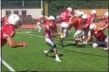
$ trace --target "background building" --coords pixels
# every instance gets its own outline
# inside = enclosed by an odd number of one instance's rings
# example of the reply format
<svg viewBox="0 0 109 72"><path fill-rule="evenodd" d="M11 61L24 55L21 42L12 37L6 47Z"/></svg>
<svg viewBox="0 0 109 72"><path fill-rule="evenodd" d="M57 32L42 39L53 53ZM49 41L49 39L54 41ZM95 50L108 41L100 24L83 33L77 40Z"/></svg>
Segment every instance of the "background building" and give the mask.
<svg viewBox="0 0 109 72"><path fill-rule="evenodd" d="M31 16L33 18L39 17L42 13L43 9L42 11L42 7L41 2L42 4L41 0L2 0L1 3L1 8L2 6L1 13L2 17L10 15L12 13L14 13L23 16L21 15L26 16Z"/></svg>

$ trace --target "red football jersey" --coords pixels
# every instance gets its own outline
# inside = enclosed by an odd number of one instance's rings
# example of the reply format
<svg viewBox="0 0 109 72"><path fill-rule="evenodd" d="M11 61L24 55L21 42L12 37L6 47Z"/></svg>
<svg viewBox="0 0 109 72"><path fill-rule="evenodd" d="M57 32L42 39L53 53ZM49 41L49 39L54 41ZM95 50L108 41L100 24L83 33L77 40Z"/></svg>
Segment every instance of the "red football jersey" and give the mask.
<svg viewBox="0 0 109 72"><path fill-rule="evenodd" d="M94 31L94 35L97 40L105 40L106 36L103 31L96 31L98 32Z"/></svg>
<svg viewBox="0 0 109 72"><path fill-rule="evenodd" d="M50 21L49 23L50 25L50 29L53 31L51 32L56 32L57 30L57 26L55 21Z"/></svg>
<svg viewBox="0 0 109 72"><path fill-rule="evenodd" d="M81 25L84 26L86 27L82 27L84 28L82 29L89 29L89 23L87 23L88 19L81 19ZM86 26L86 25L87 25L88 26Z"/></svg>
<svg viewBox="0 0 109 72"><path fill-rule="evenodd" d="M94 37L98 40L105 40L106 36L103 31L99 29L101 27L96 27L96 29L92 32L93 36L96 36Z"/></svg>
<svg viewBox="0 0 109 72"><path fill-rule="evenodd" d="M49 22L47 22L44 24L45 32L45 37L50 38L52 38L51 30L50 27Z"/></svg>
<svg viewBox="0 0 109 72"><path fill-rule="evenodd" d="M9 36L13 37L15 34L15 29L13 25L9 24L5 24L2 28L1 33L0 37L1 35L1 46L4 46L7 41L6 39L8 35Z"/></svg>
<svg viewBox="0 0 109 72"><path fill-rule="evenodd" d="M81 23L81 18L72 18L72 23L73 27L77 30L82 30L83 29Z"/></svg>
<svg viewBox="0 0 109 72"><path fill-rule="evenodd" d="M90 14L87 21L87 24L92 24L95 17L94 14Z"/></svg>
<svg viewBox="0 0 109 72"><path fill-rule="evenodd" d="M69 17L70 13L68 10L65 10L60 13L60 18L61 22L69 22L70 15Z"/></svg>

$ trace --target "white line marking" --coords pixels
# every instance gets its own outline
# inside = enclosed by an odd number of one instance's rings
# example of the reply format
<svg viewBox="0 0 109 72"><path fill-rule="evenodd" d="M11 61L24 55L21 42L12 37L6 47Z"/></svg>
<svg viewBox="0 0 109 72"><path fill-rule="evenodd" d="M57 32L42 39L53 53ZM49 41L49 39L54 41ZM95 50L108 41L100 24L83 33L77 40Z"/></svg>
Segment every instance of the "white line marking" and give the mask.
<svg viewBox="0 0 109 72"><path fill-rule="evenodd" d="M36 36L42 38L44 38L44 36L43 36L32 34L25 32L18 32L16 33L23 34L27 34L32 36ZM69 42L73 42L71 41L66 41ZM57 39L55 40L59 40L61 39Z"/></svg>
<svg viewBox="0 0 109 72"><path fill-rule="evenodd" d="M16 32L22 34L26 34L39 37L42 38L44 38L44 36L37 35L28 33L20 32Z"/></svg>
<svg viewBox="0 0 109 72"><path fill-rule="evenodd" d="M7 67L11 72L15 72L15 70L8 64L2 59L2 61L3 65Z"/></svg>
<svg viewBox="0 0 109 72"><path fill-rule="evenodd" d="M16 71L8 64L2 59L1 54L1 48L0 50L0 63L4 64L3 65L9 69L9 71L14 72ZM0 69L0 71L1 71L1 70ZM1 64L0 65L1 66ZM0 67L0 68L1 68L1 67Z"/></svg>

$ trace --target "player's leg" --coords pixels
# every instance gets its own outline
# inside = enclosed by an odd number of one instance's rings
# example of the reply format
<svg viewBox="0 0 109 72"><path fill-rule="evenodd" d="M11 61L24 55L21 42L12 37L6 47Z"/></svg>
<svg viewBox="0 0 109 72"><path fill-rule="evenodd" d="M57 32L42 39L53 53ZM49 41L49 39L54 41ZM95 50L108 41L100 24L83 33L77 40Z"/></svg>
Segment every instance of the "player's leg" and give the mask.
<svg viewBox="0 0 109 72"><path fill-rule="evenodd" d="M37 23L34 28L37 32Z"/></svg>
<svg viewBox="0 0 109 72"><path fill-rule="evenodd" d="M41 32L41 23L39 21L37 24L38 32Z"/></svg>
<svg viewBox="0 0 109 72"><path fill-rule="evenodd" d="M88 35L88 30L83 30L83 34L82 39L84 44L87 45L87 41Z"/></svg>
<svg viewBox="0 0 109 72"><path fill-rule="evenodd" d="M106 47L107 45L105 41L100 41L98 40L94 42L92 46L94 47L92 48L102 47Z"/></svg>
<svg viewBox="0 0 109 72"><path fill-rule="evenodd" d="M106 39L105 40L107 45L108 46L104 48L103 47L104 51L109 51L109 41L108 43L109 39L109 37L108 35Z"/></svg>
<svg viewBox="0 0 109 72"><path fill-rule="evenodd" d="M51 48L47 51L46 52L44 50L44 54L45 53L47 54L53 50L54 52L56 62L57 61L61 61L58 55L58 50L57 52L56 44L53 43L52 39L49 38L45 38L46 42L49 44Z"/></svg>
<svg viewBox="0 0 109 72"><path fill-rule="evenodd" d="M41 32L41 26L38 26L38 32Z"/></svg>
<svg viewBox="0 0 109 72"><path fill-rule="evenodd" d="M61 34L63 34L63 38L60 38L60 43L63 48L64 46L63 42L64 40L68 35L68 24L66 22L62 22L61 25Z"/></svg>
<svg viewBox="0 0 109 72"><path fill-rule="evenodd" d="M83 30L77 30L74 35L75 44L78 45L79 42L82 42L82 37L84 34Z"/></svg>

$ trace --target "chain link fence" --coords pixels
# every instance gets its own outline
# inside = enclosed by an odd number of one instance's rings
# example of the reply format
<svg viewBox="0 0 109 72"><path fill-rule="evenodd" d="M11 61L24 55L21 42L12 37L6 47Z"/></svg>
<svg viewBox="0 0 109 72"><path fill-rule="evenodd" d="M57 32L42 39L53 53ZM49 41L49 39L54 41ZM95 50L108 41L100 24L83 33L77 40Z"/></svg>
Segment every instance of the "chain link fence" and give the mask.
<svg viewBox="0 0 109 72"><path fill-rule="evenodd" d="M49 7L49 13L47 14L51 15L55 15L54 16L59 14L60 10L66 9L66 8L70 6L71 7L75 9L108 9L108 0L65 0L67 1L61 0L50 0L48 1Z"/></svg>

